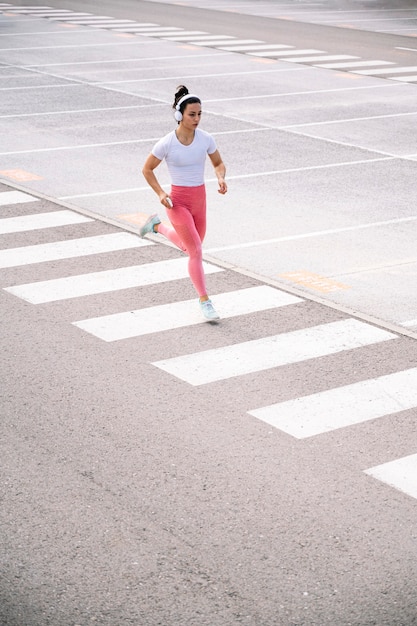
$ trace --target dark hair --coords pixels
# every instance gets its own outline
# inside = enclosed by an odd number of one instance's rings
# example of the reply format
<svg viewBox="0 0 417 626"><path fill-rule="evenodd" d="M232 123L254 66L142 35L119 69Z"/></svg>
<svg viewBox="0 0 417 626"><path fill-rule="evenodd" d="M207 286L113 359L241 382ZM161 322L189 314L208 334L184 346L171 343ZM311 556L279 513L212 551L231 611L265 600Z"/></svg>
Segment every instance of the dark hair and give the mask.
<svg viewBox="0 0 417 626"><path fill-rule="evenodd" d="M181 98L189 93L189 91L187 87L183 85L180 85L176 88L176 92L174 98L174 102L172 108L176 109L177 104ZM200 103L201 105L201 100L196 96L192 96L181 103L179 111L183 113L185 108L188 104L195 103Z"/></svg>

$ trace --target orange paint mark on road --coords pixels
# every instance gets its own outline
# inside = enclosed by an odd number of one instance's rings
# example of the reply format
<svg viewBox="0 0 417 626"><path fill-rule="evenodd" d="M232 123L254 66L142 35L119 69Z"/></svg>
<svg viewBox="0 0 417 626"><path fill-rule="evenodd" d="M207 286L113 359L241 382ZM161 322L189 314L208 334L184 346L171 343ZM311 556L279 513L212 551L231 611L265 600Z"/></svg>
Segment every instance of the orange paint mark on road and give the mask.
<svg viewBox="0 0 417 626"><path fill-rule="evenodd" d="M295 283L323 293L328 293L340 290L346 290L351 288L350 286L333 280L327 277L303 270L296 271L279 274L280 277Z"/></svg>
<svg viewBox="0 0 417 626"><path fill-rule="evenodd" d="M264 58L251 58L251 62L252 61L256 63L262 63L267 64L276 63L276 61L272 59Z"/></svg>
<svg viewBox="0 0 417 626"><path fill-rule="evenodd" d="M13 180L20 181L43 180L43 177L37 175L20 169L12 169L10 170L6 170L0 171L0 175L2 175Z"/></svg>
<svg viewBox="0 0 417 626"><path fill-rule="evenodd" d="M130 38L136 37L134 36L136 35L125 33L118 33L114 35L117 37Z"/></svg>
<svg viewBox="0 0 417 626"><path fill-rule="evenodd" d="M351 73L350 74L348 70L347 72L338 72L337 75L338 76L342 78L344 78L352 80L356 80L364 78L362 76Z"/></svg>

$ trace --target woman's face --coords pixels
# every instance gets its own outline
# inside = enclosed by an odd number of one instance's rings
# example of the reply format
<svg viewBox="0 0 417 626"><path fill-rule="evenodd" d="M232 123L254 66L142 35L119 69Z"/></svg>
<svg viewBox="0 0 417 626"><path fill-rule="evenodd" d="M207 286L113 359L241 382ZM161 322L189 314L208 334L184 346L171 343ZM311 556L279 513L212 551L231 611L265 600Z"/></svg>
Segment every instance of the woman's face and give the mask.
<svg viewBox="0 0 417 626"><path fill-rule="evenodd" d="M199 103L188 103L183 112L183 117L181 123L187 130L194 130L198 125L200 121L202 113L201 104Z"/></svg>

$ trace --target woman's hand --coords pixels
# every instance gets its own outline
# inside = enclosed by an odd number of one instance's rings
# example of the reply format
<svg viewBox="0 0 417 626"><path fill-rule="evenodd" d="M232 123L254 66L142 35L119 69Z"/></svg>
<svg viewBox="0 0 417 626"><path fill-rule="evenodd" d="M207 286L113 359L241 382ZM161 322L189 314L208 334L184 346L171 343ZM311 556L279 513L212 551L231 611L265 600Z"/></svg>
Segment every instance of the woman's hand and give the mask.
<svg viewBox="0 0 417 626"><path fill-rule="evenodd" d="M164 193L165 194L161 194L160 199L161 204L166 208L170 210L173 206L172 200L168 194Z"/></svg>
<svg viewBox="0 0 417 626"><path fill-rule="evenodd" d="M219 187L218 192L223 195L227 192L227 185L225 179L226 169L218 150L215 151L215 152L209 155L211 161L217 178Z"/></svg>
<svg viewBox="0 0 417 626"><path fill-rule="evenodd" d="M227 185L224 179L220 178L218 181L219 186L218 193L222 194L224 195L227 191Z"/></svg>

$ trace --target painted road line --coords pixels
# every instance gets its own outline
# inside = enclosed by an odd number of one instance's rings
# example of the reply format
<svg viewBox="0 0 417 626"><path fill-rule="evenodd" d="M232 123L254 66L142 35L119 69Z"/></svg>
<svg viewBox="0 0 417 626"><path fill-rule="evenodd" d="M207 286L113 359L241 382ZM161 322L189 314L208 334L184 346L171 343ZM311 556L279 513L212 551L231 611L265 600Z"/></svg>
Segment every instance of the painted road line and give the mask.
<svg viewBox="0 0 417 626"><path fill-rule="evenodd" d="M282 44L280 45L271 44L267 44L260 42L260 45L249 45L239 46L239 51L246 52L248 51L265 50L290 49L294 47L292 46ZM235 45L229 45L220 49L228 51L235 51Z"/></svg>
<svg viewBox="0 0 417 626"><path fill-rule="evenodd" d="M193 46L213 46L211 47L218 46L219 50L223 50L224 46L229 44L230 42L223 39L218 40L220 41L189 41L191 42L188 42L193 44ZM236 39L236 44L238 45L240 40L241 41L245 41L240 39ZM238 52L238 50L234 49L233 48L232 52Z"/></svg>
<svg viewBox="0 0 417 626"><path fill-rule="evenodd" d="M253 416L298 439L307 438L409 409L417 407L417 368L364 381L284 402L260 408L249 412Z"/></svg>
<svg viewBox="0 0 417 626"><path fill-rule="evenodd" d="M347 319L265 338L160 361L152 363L157 367L194 386L205 384L237 376L248 374L324 356L369 345L396 338L394 334L353 319Z"/></svg>
<svg viewBox="0 0 417 626"><path fill-rule="evenodd" d="M162 31L147 32L143 32L132 27L132 29L129 29L129 33L135 35L142 35L145 37L150 37L161 38L170 33L181 32L181 29L171 28L167 28ZM136 43L143 43L138 39L136 39ZM160 59L158 56L158 60Z"/></svg>
<svg viewBox="0 0 417 626"><path fill-rule="evenodd" d="M390 77L391 80L393 80L405 82L416 82L417 80L417 75L412 75L410 76L394 77Z"/></svg>
<svg viewBox="0 0 417 626"><path fill-rule="evenodd" d="M415 326L417 326L417 319L413 319L415 320L403 321L405 322L399 322L400 325L408 327Z"/></svg>
<svg viewBox="0 0 417 626"><path fill-rule="evenodd" d="M69 15L73 14L70 11L66 10L48 10L42 9L44 10L35 11L31 11L25 10L24 12L31 15L38 17L44 18L61 16L62 15Z"/></svg>
<svg viewBox="0 0 417 626"><path fill-rule="evenodd" d="M365 470L365 473L414 498L417 498L417 454L414 454Z"/></svg>
<svg viewBox="0 0 417 626"><path fill-rule="evenodd" d="M122 19L118 20L112 18L96 17L95 18L91 17L92 18L79 19L75 19L72 23L76 25L84 25L88 26L99 25L112 25L112 24L120 26L123 25L134 25L136 21L130 20L126 20Z"/></svg>
<svg viewBox="0 0 417 626"><path fill-rule="evenodd" d="M227 39L229 41L226 43L230 43L230 40L232 40L236 38L234 36L220 35L215 35L204 33L202 34L205 36L192 36L191 40L194 44L194 40L200 41L225 40ZM179 33L177 34L183 36L183 32Z"/></svg>
<svg viewBox="0 0 417 626"><path fill-rule="evenodd" d="M16 48L2 48L1 52L11 51L42 50L59 49L82 48L91 48L115 46L121 46L125 47L127 46L138 45L138 41L128 41L124 42L102 42L83 44L72 44L49 46L39 46ZM67 63L64 65L72 65L72 63ZM93 63L99 63L101 62L95 61ZM35 65L34 67L39 67L39 65ZM74 86L80 86L78 83ZM16 89L25 89L24 87ZM51 88L54 85L50 85Z"/></svg>
<svg viewBox="0 0 417 626"><path fill-rule="evenodd" d="M39 304L58 301L73 298L117 291L119 290L150 285L188 278L188 258L182 257L177 259L119 268L111 270L91 273L26 284L5 288L5 291L33 304ZM211 264L204 263L204 270L206 274L211 274L224 271L223 269Z"/></svg>
<svg viewBox="0 0 417 626"><path fill-rule="evenodd" d="M11 204L17 204L38 201L38 199L28 194L18 191L11 191L9 192L4 192L0 193L0 206L3 206Z"/></svg>
<svg viewBox="0 0 417 626"><path fill-rule="evenodd" d="M199 309L198 299L190 300L142 309L75 322L74 325L105 341L109 342L199 324L206 322ZM216 295L213 300L220 317L224 319L292 304L302 301L296 297L268 286L259 286Z"/></svg>
<svg viewBox="0 0 417 626"><path fill-rule="evenodd" d="M136 22L129 20L124 20L104 20L100 22L85 24L86 26L90 26L96 28L104 27L109 29L113 27L116 31L117 29L130 28L134 28L137 26Z"/></svg>
<svg viewBox="0 0 417 626"><path fill-rule="evenodd" d="M382 69L370 70L357 70L353 73L364 75L377 75L392 74L396 73L397 74L413 72L417 71L417 66L403 66L405 67L386 68Z"/></svg>
<svg viewBox="0 0 417 626"><path fill-rule="evenodd" d="M130 25L135 28L143 28L156 27L160 28L159 24L147 22L146 23L138 22L134 22ZM114 29L117 30L118 26Z"/></svg>
<svg viewBox="0 0 417 626"><path fill-rule="evenodd" d="M149 33L153 35L155 33L159 33L162 27L155 25L150 24L149 26L133 25L128 28L130 33L139 35L142 34L146 35ZM167 27L167 35L171 34L171 30L173 35L178 32L182 32L182 29L174 27ZM113 29L117 32L117 27Z"/></svg>
<svg viewBox="0 0 417 626"><path fill-rule="evenodd" d="M252 56L261 57L272 57L298 55L314 54L318 54L322 53L325 54L325 51L318 50L314 49L304 49L300 50L295 49L291 50L281 51L276 51L272 50L269 52L249 52L248 54Z"/></svg>
<svg viewBox="0 0 417 626"><path fill-rule="evenodd" d="M417 50L417 48L403 47L395 47L395 49L410 51L416 52Z"/></svg>
<svg viewBox="0 0 417 626"><path fill-rule="evenodd" d="M52 9L52 7L17 7L10 4L10 9L12 9L12 12L15 13L32 14L36 16L40 13L50 12L54 12L72 14L72 12L68 10L64 9L58 10L60 9Z"/></svg>
<svg viewBox="0 0 417 626"><path fill-rule="evenodd" d="M311 62L311 63L322 60L327 61L349 59L356 59L360 57L348 55L322 55L320 56L312 56L302 57L286 58L285 60L289 62L302 62L300 63L307 62L305 63Z"/></svg>
<svg viewBox="0 0 417 626"><path fill-rule="evenodd" d="M57 17L53 16L48 19L52 22L60 21L65 22L70 22L74 19L77 19L83 17L89 17L93 15L90 13L83 12L75 13L68 12L68 15L64 15Z"/></svg>
<svg viewBox="0 0 417 626"><path fill-rule="evenodd" d="M36 9L34 7L29 10L26 9L26 12L37 17L54 17L64 15L74 15L74 12L67 9Z"/></svg>
<svg viewBox="0 0 417 626"><path fill-rule="evenodd" d="M228 42L227 41L228 45L224 48L226 50L238 52L243 51L246 46L246 44L253 44L257 42L259 40L249 39L238 39ZM220 45L216 43L215 45ZM219 49L224 49L222 47Z"/></svg>
<svg viewBox="0 0 417 626"><path fill-rule="evenodd" d="M62 83L58 84L52 84L28 86L10 87L0 88L0 91L8 91L15 90L13 91L22 90L33 90L57 88L74 87L79 87L80 83L69 84Z"/></svg>
<svg viewBox="0 0 417 626"><path fill-rule="evenodd" d="M195 38L200 40L202 35L208 35L208 33L204 31L182 31L177 35L172 35L168 34L162 38L171 41L186 42L191 41Z"/></svg>
<svg viewBox="0 0 417 626"><path fill-rule="evenodd" d="M63 259L72 258L91 255L126 249L141 247L154 244L147 240L143 240L136 236L130 233L111 233L113 234L102 235L77 239L35 245L3 250L0 250L0 268L7 268Z"/></svg>
<svg viewBox="0 0 417 626"><path fill-rule="evenodd" d="M369 66L374 67L382 65L392 65L395 63L381 60L377 60L373 61L359 61L351 63L331 63L319 64L316 66L328 69L342 69L349 68L364 67Z"/></svg>
<svg viewBox="0 0 417 626"><path fill-rule="evenodd" d="M158 25L147 27L140 26L132 26L132 30L138 34L142 34L146 35L149 34L153 35L160 32L162 33L171 32L175 33L176 32L180 32L184 30L179 27L163 27Z"/></svg>
<svg viewBox="0 0 417 626"><path fill-rule="evenodd" d="M18 232L22 232L75 224L78 224L95 221L93 219L69 210L56 211L16 217L0 219L0 234L8 234Z"/></svg>
<svg viewBox="0 0 417 626"><path fill-rule="evenodd" d="M58 21L70 21L79 17L88 16L92 16L90 15L92 14L83 12L75 13L68 12L68 15L62 15L58 17L57 16L53 16L49 18L48 19L53 22Z"/></svg>

